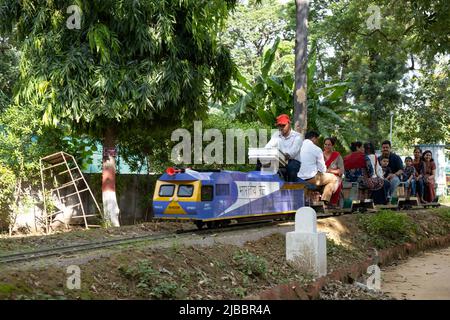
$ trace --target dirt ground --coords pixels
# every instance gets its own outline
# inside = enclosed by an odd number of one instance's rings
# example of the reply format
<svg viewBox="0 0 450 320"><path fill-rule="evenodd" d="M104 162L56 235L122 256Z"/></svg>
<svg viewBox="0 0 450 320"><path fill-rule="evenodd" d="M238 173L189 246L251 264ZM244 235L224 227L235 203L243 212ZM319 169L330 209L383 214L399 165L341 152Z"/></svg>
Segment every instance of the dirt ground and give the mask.
<svg viewBox="0 0 450 320"><path fill-rule="evenodd" d="M238 234L192 237L193 242L175 239L162 246L155 246L145 242L117 247L41 261L37 264L0 265L0 299L223 299L241 299L283 283L297 282L304 287L314 279L312 275L288 264L285 259L285 232L293 230L293 224L286 223L281 226L273 227L273 233L263 230L256 232L245 231ZM318 229L327 233L328 272L366 258L374 246L361 224L361 215L345 215L318 220ZM0 239L0 248L14 251L80 242L88 242L94 239L108 239L116 237L162 232L184 228L192 228L192 224L177 224L160 222L105 230L81 230L44 237L33 237ZM434 210L412 212L408 214L417 227L413 240L450 233L450 222ZM357 299L362 297L360 290L352 290L346 285L337 286L330 285L323 293L323 298L334 298ZM66 270L69 263L76 263L81 272L81 289L69 289L68 282L70 275ZM383 299L387 297L368 294L367 299Z"/></svg>
<svg viewBox="0 0 450 320"><path fill-rule="evenodd" d="M388 295L397 299L426 300L430 299L437 300L443 299L450 300L450 248L432 251L423 253L417 256L412 257L398 264L382 269L382 276L381 289Z"/></svg>
<svg viewBox="0 0 450 320"><path fill-rule="evenodd" d="M338 281L331 281L321 290L320 295L320 300L394 300L396 299L381 291L369 290L358 286L354 284L349 284Z"/></svg>

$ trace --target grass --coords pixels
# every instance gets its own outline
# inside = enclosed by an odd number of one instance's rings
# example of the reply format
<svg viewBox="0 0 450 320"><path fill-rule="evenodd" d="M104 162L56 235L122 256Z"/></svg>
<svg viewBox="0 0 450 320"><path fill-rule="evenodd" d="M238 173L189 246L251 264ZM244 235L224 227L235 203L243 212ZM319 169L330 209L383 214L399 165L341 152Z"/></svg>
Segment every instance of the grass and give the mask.
<svg viewBox="0 0 450 320"><path fill-rule="evenodd" d="M119 271L127 278L136 283L136 288L139 293L144 296L149 296L158 299L172 299L181 298L183 295L183 291L181 286L169 276L162 275L161 271L155 270L147 260L142 260L132 267L125 267L123 266L119 267Z"/></svg>
<svg viewBox="0 0 450 320"><path fill-rule="evenodd" d="M450 223L450 208L446 207L447 208L439 208L434 210L439 216L447 222Z"/></svg>
<svg viewBox="0 0 450 320"><path fill-rule="evenodd" d="M409 241L416 232L416 228L411 218L407 214L396 212L389 210L384 210L372 215L361 215L358 220L362 227L366 232L370 242L378 248L385 248L389 246Z"/></svg>
<svg viewBox="0 0 450 320"><path fill-rule="evenodd" d="M345 247L341 245L336 243L333 239L327 237L326 242L327 256L332 256L337 255L343 251L347 251Z"/></svg>
<svg viewBox="0 0 450 320"><path fill-rule="evenodd" d="M5 283L0 283L0 294L5 295L7 295L13 292L17 289L16 286Z"/></svg>
<svg viewBox="0 0 450 320"><path fill-rule="evenodd" d="M253 254L248 251L244 250L238 250L233 257L233 261L237 264L237 269L245 275L252 277L256 277L265 278L268 268L268 262L263 258Z"/></svg>

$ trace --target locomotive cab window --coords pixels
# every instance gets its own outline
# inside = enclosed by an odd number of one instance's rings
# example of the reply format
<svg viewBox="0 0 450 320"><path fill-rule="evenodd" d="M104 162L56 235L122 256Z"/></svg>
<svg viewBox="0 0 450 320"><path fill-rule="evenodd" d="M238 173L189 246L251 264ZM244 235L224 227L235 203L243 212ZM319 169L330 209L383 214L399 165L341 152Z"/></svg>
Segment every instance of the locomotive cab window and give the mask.
<svg viewBox="0 0 450 320"><path fill-rule="evenodd" d="M216 184L216 196L229 196L230 194L230 185L228 184Z"/></svg>
<svg viewBox="0 0 450 320"><path fill-rule="evenodd" d="M213 186L211 186L205 185L207 186L202 186L201 191L201 201L212 201L213 199Z"/></svg>
<svg viewBox="0 0 450 320"><path fill-rule="evenodd" d="M168 197L173 196L175 188L175 185L171 184L165 184L160 186L159 195L161 197Z"/></svg>
<svg viewBox="0 0 450 320"><path fill-rule="evenodd" d="M191 197L193 194L194 186L192 185L179 185L178 190L178 191L177 195L180 197Z"/></svg>

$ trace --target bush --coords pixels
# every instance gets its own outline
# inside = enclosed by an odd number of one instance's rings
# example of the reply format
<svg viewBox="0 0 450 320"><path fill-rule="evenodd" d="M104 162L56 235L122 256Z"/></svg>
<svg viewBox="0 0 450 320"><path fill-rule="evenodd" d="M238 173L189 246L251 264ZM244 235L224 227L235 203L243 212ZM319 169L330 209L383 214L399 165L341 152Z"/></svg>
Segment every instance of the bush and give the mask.
<svg viewBox="0 0 450 320"><path fill-rule="evenodd" d="M1 165L0 166L0 230L4 230L8 228L10 222L11 206L13 202L14 191L16 180L14 173L9 169Z"/></svg>
<svg viewBox="0 0 450 320"><path fill-rule="evenodd" d="M360 217L360 221L370 240L377 248L384 248L392 244L398 244L410 240L416 229L410 218L406 214L389 211L382 211L373 215L364 215Z"/></svg>

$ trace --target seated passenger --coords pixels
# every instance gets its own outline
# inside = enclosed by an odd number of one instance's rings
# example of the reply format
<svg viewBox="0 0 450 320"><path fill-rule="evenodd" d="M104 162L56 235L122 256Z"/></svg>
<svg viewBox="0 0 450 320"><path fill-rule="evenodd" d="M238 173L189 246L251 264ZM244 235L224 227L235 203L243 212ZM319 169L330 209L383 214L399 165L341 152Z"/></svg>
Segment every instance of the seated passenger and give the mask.
<svg viewBox="0 0 450 320"><path fill-rule="evenodd" d="M306 134L301 149L300 156L302 160L302 164L298 173L299 178L317 186L324 186L324 190L321 198L327 207L332 207L329 203L332 195L335 190L337 179L335 175L327 172L327 171L322 150L316 145L318 143L319 135L317 132L311 131Z"/></svg>
<svg viewBox="0 0 450 320"><path fill-rule="evenodd" d="M366 166L364 151L363 144L358 141L351 143L350 150L351 148L352 153L344 157L345 180L349 182L359 182L364 173Z"/></svg>
<svg viewBox="0 0 450 320"><path fill-rule="evenodd" d="M336 138L326 138L324 141L324 149L323 153L326 167L327 167L327 172L334 174L337 178L335 189L330 201L331 205L335 206L339 206L340 194L343 187L342 182L342 176L344 172L344 165L343 160L339 152L334 150L334 146L336 142Z"/></svg>
<svg viewBox="0 0 450 320"><path fill-rule="evenodd" d="M291 129L290 120L289 116L285 114L282 114L276 118L276 124L279 130L273 134L270 140L265 147L270 148L277 147L285 156L287 163L286 170L287 168L287 182L295 182L297 179L297 174L300 168L300 151L302 144L302 139L301 134Z"/></svg>
<svg viewBox="0 0 450 320"><path fill-rule="evenodd" d="M375 149L372 143L369 142L364 144L364 146L366 157L366 166L367 170L363 180L363 184L371 191L371 196L373 200L374 204L386 204L388 201L388 194L390 186L389 181L385 180L383 176L383 171L381 167L375 154Z"/></svg>
<svg viewBox="0 0 450 320"><path fill-rule="evenodd" d="M426 150L422 156L423 163L422 182L424 186L424 202L432 202L436 199L435 190L435 183L436 165L432 157L432 153L430 150Z"/></svg>
<svg viewBox="0 0 450 320"><path fill-rule="evenodd" d="M390 194L392 197L396 197L397 193L396 193L398 185L400 184L400 177L403 172L403 162L401 158L396 154L391 151L391 143L389 140L385 140L382 144L382 155L378 159L380 163L382 158L389 158L389 162L388 166L391 171L387 178L390 183Z"/></svg>
<svg viewBox="0 0 450 320"><path fill-rule="evenodd" d="M389 165L389 158L382 158L381 161L380 161L383 172L383 176L386 180L389 175L390 175L391 171L388 165Z"/></svg>
<svg viewBox="0 0 450 320"><path fill-rule="evenodd" d="M405 163L406 165L403 172L401 181L406 183L405 184L405 190L408 190L411 186L411 196L415 196L416 194L416 171L414 166L413 165L413 160L410 156L405 158Z"/></svg>
<svg viewBox="0 0 450 320"><path fill-rule="evenodd" d="M416 174L416 186L419 199L419 200L422 204L424 201L423 196L424 198L424 186L422 172L423 174L423 169L422 152L421 148L417 147L416 147L413 152L414 156L413 163L414 168L415 166Z"/></svg>

